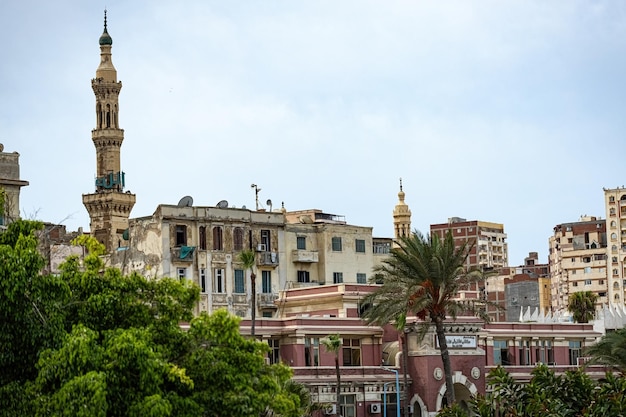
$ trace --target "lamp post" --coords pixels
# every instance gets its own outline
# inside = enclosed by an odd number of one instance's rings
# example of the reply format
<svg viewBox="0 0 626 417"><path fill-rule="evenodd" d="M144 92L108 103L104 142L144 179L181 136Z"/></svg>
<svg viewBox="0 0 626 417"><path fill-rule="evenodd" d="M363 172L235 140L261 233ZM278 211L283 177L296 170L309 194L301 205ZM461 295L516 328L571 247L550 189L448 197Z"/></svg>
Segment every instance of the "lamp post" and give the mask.
<svg viewBox="0 0 626 417"><path fill-rule="evenodd" d="M387 371L394 372L396 381L395 380L396 388L396 396L397 402L396 407L397 417L400 417L400 396L399 375L399 371L394 369L382 367L384 368L381 368ZM384 397L386 403L386 385L385 383L383 387L384 389ZM386 416L386 407L384 407L385 411L384 415Z"/></svg>

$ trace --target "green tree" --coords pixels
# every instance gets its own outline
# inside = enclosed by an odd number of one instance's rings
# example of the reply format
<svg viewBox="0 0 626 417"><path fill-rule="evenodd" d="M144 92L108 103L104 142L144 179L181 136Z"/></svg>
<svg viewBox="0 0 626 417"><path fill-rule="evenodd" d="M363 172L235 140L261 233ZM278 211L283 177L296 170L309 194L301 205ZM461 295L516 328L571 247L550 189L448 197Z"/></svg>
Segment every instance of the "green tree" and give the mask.
<svg viewBox="0 0 626 417"><path fill-rule="evenodd" d="M188 332L191 342L189 351L182 363L195 385L192 397L202 410L200 415L218 417L242 416L257 417L268 409L272 410L276 415L297 417L300 406L298 395L284 389L286 381L291 378L291 369L282 364L267 365L264 360L269 348L265 343L242 337L239 331L239 319L224 310L219 310L210 315L203 314L193 319Z"/></svg>
<svg viewBox="0 0 626 417"><path fill-rule="evenodd" d="M449 406L455 401L450 360L444 327L445 320L449 317L456 319L457 315L463 313L471 313L488 320L484 308L485 302L481 300L457 300L459 290L482 280L485 276L477 271L467 271L465 267L468 255L473 245L467 242L457 246L450 230L443 239L437 235L425 236L416 230L411 236L401 237L398 242L398 247L391 250L390 257L375 268L373 280L382 284L377 290L367 296L366 301L371 307L363 314L368 321L380 325L394 322L398 329L405 329L407 315L414 314L418 319L418 338L422 339L431 325L434 325L443 363L446 386L446 398Z"/></svg>
<svg viewBox="0 0 626 417"><path fill-rule="evenodd" d="M595 317L595 312L596 308L595 305L598 297L597 294L591 291L579 291L581 292L576 292L570 295L568 303L568 310L572 313L574 322L579 323L587 323Z"/></svg>
<svg viewBox="0 0 626 417"><path fill-rule="evenodd" d="M609 333L606 333L597 343L586 349L586 355L591 356L591 358L587 364L588 365L598 364L608 366L616 369L623 374L626 373L626 327Z"/></svg>
<svg viewBox="0 0 626 417"><path fill-rule="evenodd" d="M245 270L250 270L251 290L252 297L251 300L251 336L254 337L255 335L256 309L256 275L254 271L255 264L255 251L249 249L243 250L239 253L239 260L242 264Z"/></svg>
<svg viewBox="0 0 626 417"><path fill-rule="evenodd" d="M341 382L341 376L339 364L339 352L341 351L342 341L338 334L334 334L327 337L319 341L325 348L327 352L334 354L335 367L336 373L336 415L340 415L340 404Z"/></svg>

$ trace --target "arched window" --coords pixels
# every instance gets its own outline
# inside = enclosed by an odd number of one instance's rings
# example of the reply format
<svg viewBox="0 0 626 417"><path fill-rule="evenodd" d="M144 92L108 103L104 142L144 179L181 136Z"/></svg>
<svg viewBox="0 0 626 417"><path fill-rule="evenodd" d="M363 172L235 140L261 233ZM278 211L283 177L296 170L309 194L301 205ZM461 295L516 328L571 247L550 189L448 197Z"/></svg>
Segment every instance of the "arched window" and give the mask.
<svg viewBox="0 0 626 417"><path fill-rule="evenodd" d="M612 228L616 227L616 223L615 221L611 221L610 225Z"/></svg>
<svg viewBox="0 0 626 417"><path fill-rule="evenodd" d="M614 282L613 286L614 290L618 290L619 288L619 284L618 282Z"/></svg>
<svg viewBox="0 0 626 417"><path fill-rule="evenodd" d="M616 233L612 233L611 235L611 239L614 240L618 239L617 238L617 234Z"/></svg>
<svg viewBox="0 0 626 417"><path fill-rule="evenodd" d="M233 248L235 251L239 251L243 249L244 241L244 233L242 228L240 227L235 227L233 233Z"/></svg>
<svg viewBox="0 0 626 417"><path fill-rule="evenodd" d="M213 228L213 250L219 250L219 251L223 250L223 236L222 227L217 226Z"/></svg>
<svg viewBox="0 0 626 417"><path fill-rule="evenodd" d="M204 226L200 226L199 229L199 248L202 250L206 250L207 246L206 245L206 227Z"/></svg>
<svg viewBox="0 0 626 417"><path fill-rule="evenodd" d="M610 196L609 198L609 202L613 202L615 201L615 197L614 196Z"/></svg>
<svg viewBox="0 0 626 417"><path fill-rule="evenodd" d="M109 104L107 104L106 109L106 127L109 128L111 127L111 109Z"/></svg>

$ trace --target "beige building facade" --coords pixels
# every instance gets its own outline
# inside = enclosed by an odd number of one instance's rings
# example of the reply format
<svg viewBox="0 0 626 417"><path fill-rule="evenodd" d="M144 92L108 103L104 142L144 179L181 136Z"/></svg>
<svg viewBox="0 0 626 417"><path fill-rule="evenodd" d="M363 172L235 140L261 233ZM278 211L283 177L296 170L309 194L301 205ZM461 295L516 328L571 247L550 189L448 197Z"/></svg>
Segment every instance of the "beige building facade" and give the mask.
<svg viewBox="0 0 626 417"><path fill-rule="evenodd" d="M4 152L4 145L0 143L0 192L2 193L1 200L3 205L0 209L0 226L4 226L20 217L20 192L22 187L30 185L28 181L20 179L20 174L19 153L15 152Z"/></svg>
<svg viewBox="0 0 626 417"><path fill-rule="evenodd" d="M284 217L282 213L223 207L191 206L191 199L182 199L180 205L159 205L152 216L131 219L129 226L129 245L116 251L111 258L114 265L118 266L126 273L135 271L151 278L171 277L192 282L200 287L201 294L197 312L210 312L223 307L233 314L243 317L251 317L251 297L256 297L257 317L274 317L277 309L276 301L280 290L285 289L285 278ZM238 257L243 249L255 250L256 265L254 269L256 276L256 288L251 288L250 270L245 270Z"/></svg>
<svg viewBox="0 0 626 417"><path fill-rule="evenodd" d="M563 312L567 311L569 296L575 292L586 291L591 291L597 294L598 298L597 303L598 307L610 301L609 286L607 279L607 254L606 221L592 216L582 216L578 222L560 224L554 227L554 233L549 239L549 270L550 278L552 311L557 312Z"/></svg>
<svg viewBox="0 0 626 417"><path fill-rule="evenodd" d="M317 209L285 212L285 246L289 260L287 264L287 280L291 288L330 284L354 283L365 284L370 278L373 268L381 259L388 255L391 244L391 239L372 238L372 227L357 226L347 224L343 216L326 213Z"/></svg>
<svg viewBox="0 0 626 417"><path fill-rule="evenodd" d="M611 303L622 304L626 303L626 287L625 283L626 277L626 188L623 186L612 189L604 189L604 193L606 212L606 223L607 245L606 251L607 257L607 266L609 279L608 292L608 299Z"/></svg>

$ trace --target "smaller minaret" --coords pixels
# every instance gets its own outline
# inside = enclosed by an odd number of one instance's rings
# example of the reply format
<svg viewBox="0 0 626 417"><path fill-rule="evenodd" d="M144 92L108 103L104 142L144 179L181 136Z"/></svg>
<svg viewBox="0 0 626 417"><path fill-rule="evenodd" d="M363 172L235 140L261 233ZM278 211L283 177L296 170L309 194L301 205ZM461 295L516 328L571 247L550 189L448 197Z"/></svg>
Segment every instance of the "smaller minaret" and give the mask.
<svg viewBox="0 0 626 417"><path fill-rule="evenodd" d="M410 236L411 231L411 212L408 206L405 202L405 194L402 187L402 178L400 178L400 190L398 194L398 202L395 207L393 212L394 224L394 237L396 241L402 237Z"/></svg>

